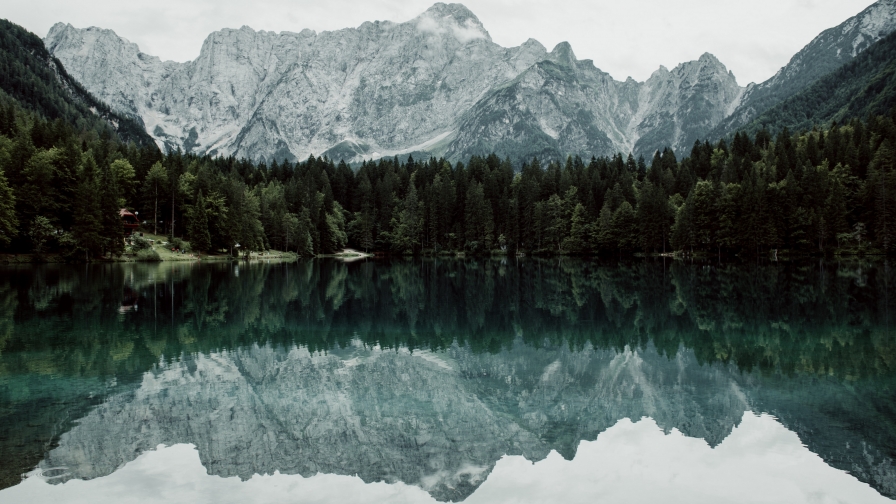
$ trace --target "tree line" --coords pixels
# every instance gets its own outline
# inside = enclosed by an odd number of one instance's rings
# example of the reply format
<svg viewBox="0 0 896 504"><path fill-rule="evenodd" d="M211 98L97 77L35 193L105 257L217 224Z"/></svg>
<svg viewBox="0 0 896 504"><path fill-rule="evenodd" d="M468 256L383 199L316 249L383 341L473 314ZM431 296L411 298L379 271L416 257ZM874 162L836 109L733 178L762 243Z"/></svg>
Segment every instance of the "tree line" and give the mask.
<svg viewBox="0 0 896 504"><path fill-rule="evenodd" d="M115 134L126 141L132 140L139 144L152 144L152 140L141 124L126 115L115 112L109 106L92 95L79 83L69 75L59 60L50 54L40 37L5 19L0 19L0 90L26 108L52 120L59 119L78 128Z"/></svg>
<svg viewBox="0 0 896 504"><path fill-rule="evenodd" d="M536 158L516 170L509 160L490 155L452 164L444 159L387 158L364 162L354 170L343 162L312 156L301 162L253 163L244 159L161 152L153 145L124 144L113 133L75 128L60 119L49 121L6 98L0 102L0 248L14 252L58 252L87 260L124 253L119 209L135 210L148 231L188 240L193 250L241 252L274 249L309 255L335 252L346 246L394 254L455 253L601 254L681 251L688 254L761 254L776 251L825 254L837 250L896 252L896 169L893 164L896 133L893 116L879 116L794 134L785 130L774 137L764 129L751 136L738 133L729 141L697 142L682 161L669 148L655 154L649 164L630 155L542 163Z"/></svg>
<svg viewBox="0 0 896 504"><path fill-rule="evenodd" d="M478 352L496 353L513 347L519 341L533 347L558 346L622 350L654 348L671 358L690 348L701 364L734 363L744 372L835 377L846 381L894 375L892 356L896 347L889 320L895 303L891 290L896 278L892 267L883 262L787 261L720 265L711 260L681 261L556 258L479 258L472 260L432 257L348 263L308 260L284 264L249 263L240 266L237 277L231 265L213 262L199 269L169 263L124 265L120 267L16 269L0 281L0 359L3 374L26 373L38 354L46 376L128 376L135 379L161 361L189 354L225 351L253 345L290 348L295 345L322 352L351 347L358 340L371 347L443 350L456 344ZM45 336L50 325L58 336L52 340Z"/></svg>
<svg viewBox="0 0 896 504"><path fill-rule="evenodd" d="M0 280L0 401L5 407L0 419L0 449L12 462L0 466L0 487L14 485L46 455L46 447L110 394L121 394L139 387L146 373L201 354L236 354L259 347L285 354L297 347L344 355L356 346L454 351L454 345L481 357L463 358L466 365L506 359L508 367L525 355L528 365L517 366L512 386L499 374L470 373L472 391L486 394L538 381L558 348L655 351L671 358L693 356L702 365L730 364L749 376L746 382L756 384L756 407L786 419L805 418L786 408L801 405L817 419L820 404L838 427L866 440L893 435L894 344L892 318L896 303L892 293L896 272L884 261L753 261L717 264L714 260L677 261L558 258L485 258L464 260L402 257L375 261L305 260L287 264L255 262L238 266L212 261L200 267L174 263L8 269ZM850 409L859 422L844 428L839 411ZM576 383L589 383L588 372L576 377ZM521 346L550 350L536 353ZM851 442L866 453L869 446ZM525 379L526 369L539 371Z"/></svg>

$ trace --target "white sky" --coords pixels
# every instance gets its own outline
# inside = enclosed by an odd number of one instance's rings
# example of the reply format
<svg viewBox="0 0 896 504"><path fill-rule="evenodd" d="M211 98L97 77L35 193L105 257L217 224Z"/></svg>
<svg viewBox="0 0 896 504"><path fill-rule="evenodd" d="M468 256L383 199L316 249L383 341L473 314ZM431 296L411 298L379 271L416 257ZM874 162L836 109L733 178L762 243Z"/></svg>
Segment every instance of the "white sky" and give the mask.
<svg viewBox="0 0 896 504"><path fill-rule="evenodd" d="M703 439L686 437L674 428L667 436L652 419L642 419L635 423L625 418L599 435L595 441L581 441L573 461L566 461L555 451L534 464L521 456L503 456L479 488L465 500L465 504L513 502L524 503L661 502L671 504L747 503L760 502L798 504L823 503L884 504L893 502L847 473L831 467L802 444L796 433L789 431L773 417L747 412L728 438L713 450ZM325 502L438 504L431 496L413 484L363 483L359 477L320 473L308 478L290 474L255 475L243 482L239 478L210 475L193 445L179 444L143 453L110 475L89 480L74 479L62 484L51 484L36 470L19 485L0 491L4 501L10 504L141 504L206 503L228 504L294 502L300 495L303 502Z"/></svg>
<svg viewBox="0 0 896 504"><path fill-rule="evenodd" d="M477 15L494 40L505 47L519 45L531 36L550 49L563 40L570 42L578 59L593 59L596 66L621 81L630 75L641 82L661 65L671 68L684 61L696 59L705 51L713 54L734 73L741 85L768 79L819 32L837 25L874 2L867 0L467 0L463 3ZM93 0L4 0L0 15L43 37L55 22L62 21L79 28L94 26L110 29L140 46L142 52L179 62L196 59L204 39L213 31L247 25L257 30L298 31L307 28L320 31L359 26L363 21L386 20L401 22L412 19L433 4L431 0Z"/></svg>

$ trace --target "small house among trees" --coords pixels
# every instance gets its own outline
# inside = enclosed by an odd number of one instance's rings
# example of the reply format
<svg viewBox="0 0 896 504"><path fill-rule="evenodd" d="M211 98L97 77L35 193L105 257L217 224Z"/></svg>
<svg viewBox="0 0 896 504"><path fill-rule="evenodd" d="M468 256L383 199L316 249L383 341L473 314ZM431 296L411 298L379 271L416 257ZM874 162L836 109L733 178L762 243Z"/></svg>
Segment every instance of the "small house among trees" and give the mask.
<svg viewBox="0 0 896 504"><path fill-rule="evenodd" d="M125 236L131 235L139 226L139 221L136 215L125 208L121 208L119 214L120 212L120 217L124 231Z"/></svg>

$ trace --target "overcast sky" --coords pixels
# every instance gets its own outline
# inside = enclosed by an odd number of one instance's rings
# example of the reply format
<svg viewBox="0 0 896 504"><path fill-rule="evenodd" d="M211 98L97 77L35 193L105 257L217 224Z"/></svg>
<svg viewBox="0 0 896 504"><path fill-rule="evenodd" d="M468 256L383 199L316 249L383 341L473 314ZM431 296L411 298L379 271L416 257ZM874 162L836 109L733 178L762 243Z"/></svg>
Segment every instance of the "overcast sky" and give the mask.
<svg viewBox="0 0 896 504"><path fill-rule="evenodd" d="M463 3L477 15L496 43L516 47L531 36L550 49L563 40L570 42L578 59L592 59L596 66L620 80L630 76L642 82L661 65L670 68L710 51L734 73L739 83L760 82L772 76L790 57L824 29L835 26L874 2L865 0L540 0L468 0ZM429 0L104 0L5 0L0 14L43 37L54 23L61 21L80 28L91 26L105 27L138 44L143 52L178 62L196 59L204 39L214 30L247 25L257 30L296 31L308 28L318 31L355 27L365 21L386 20L401 22L414 18L435 2Z"/></svg>

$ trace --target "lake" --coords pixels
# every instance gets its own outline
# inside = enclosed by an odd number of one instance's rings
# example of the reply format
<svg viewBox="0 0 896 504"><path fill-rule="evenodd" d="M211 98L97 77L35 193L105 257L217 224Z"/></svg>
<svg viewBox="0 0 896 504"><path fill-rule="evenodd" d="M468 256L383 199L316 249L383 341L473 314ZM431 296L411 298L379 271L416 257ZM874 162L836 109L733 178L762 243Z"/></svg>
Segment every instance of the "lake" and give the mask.
<svg viewBox="0 0 896 504"><path fill-rule="evenodd" d="M727 264L656 259L629 262L524 258L471 260L410 259L345 261L320 259L296 263L180 263L10 267L0 268L0 503L134 502L718 502L889 502L896 497L896 267L883 261L827 261Z"/></svg>

